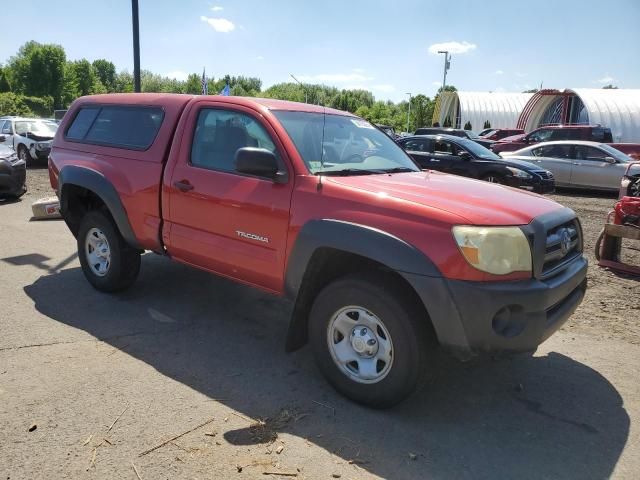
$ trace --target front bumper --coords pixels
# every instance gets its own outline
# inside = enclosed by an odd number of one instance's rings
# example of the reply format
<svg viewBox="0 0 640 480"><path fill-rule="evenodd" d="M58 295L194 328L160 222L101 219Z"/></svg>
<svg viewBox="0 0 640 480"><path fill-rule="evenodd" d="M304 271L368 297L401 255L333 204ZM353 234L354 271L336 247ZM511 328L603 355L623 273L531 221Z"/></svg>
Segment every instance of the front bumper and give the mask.
<svg viewBox="0 0 640 480"><path fill-rule="evenodd" d="M13 197L22 195L26 190L26 167L24 161L19 161L13 164L9 164L6 162L0 162L0 197Z"/></svg>
<svg viewBox="0 0 640 480"><path fill-rule="evenodd" d="M405 278L412 284L422 299L429 314L440 343L463 357L482 352L520 352L533 351L567 321L582 301L586 288L587 260L581 255L559 274L544 280L534 279L504 282L473 282L405 274Z"/></svg>
<svg viewBox="0 0 640 480"><path fill-rule="evenodd" d="M555 179L544 179L536 176L531 179L523 179L515 177L510 177L508 180L508 185L514 187L532 191L540 194L553 193L555 190Z"/></svg>

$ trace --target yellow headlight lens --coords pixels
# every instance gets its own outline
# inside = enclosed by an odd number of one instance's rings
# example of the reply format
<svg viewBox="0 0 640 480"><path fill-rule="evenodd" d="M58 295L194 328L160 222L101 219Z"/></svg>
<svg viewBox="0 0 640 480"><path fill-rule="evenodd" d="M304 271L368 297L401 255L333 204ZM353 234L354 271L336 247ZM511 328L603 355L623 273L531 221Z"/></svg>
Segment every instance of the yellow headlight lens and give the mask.
<svg viewBox="0 0 640 480"><path fill-rule="evenodd" d="M489 227L467 226L456 226L452 230L455 239L465 259L474 267L485 272L498 275L504 275L519 271L532 271L531 249L528 240L520 228L516 227Z"/></svg>

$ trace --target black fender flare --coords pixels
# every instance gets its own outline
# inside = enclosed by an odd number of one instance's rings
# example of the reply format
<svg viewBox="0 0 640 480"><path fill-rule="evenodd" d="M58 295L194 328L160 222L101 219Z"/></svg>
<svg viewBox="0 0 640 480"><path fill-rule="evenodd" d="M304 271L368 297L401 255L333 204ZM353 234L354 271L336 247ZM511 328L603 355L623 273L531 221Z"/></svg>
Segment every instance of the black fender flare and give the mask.
<svg viewBox="0 0 640 480"><path fill-rule="evenodd" d="M73 165L69 165L62 168L59 174L58 181L58 196L60 200L60 208L62 216L66 219L65 211L67 213L69 206L68 204L69 200L65 193L65 185L72 185L84 188L90 191L99 197L103 202L110 213L120 232L127 243L132 247L137 249L141 249L136 237L130 224L127 214L117 191L110 181L102 174L92 169Z"/></svg>
<svg viewBox="0 0 640 480"><path fill-rule="evenodd" d="M422 252L400 238L378 229L349 222L331 219L311 220L301 228L289 256L285 277L285 296L295 301L287 335L286 350L293 351L305 344L307 339L307 320L313 298L305 290L305 277L311 275L308 268L315 252L321 248L329 248L357 255L376 262L402 275L411 274L422 277L441 278L442 274L431 260Z"/></svg>

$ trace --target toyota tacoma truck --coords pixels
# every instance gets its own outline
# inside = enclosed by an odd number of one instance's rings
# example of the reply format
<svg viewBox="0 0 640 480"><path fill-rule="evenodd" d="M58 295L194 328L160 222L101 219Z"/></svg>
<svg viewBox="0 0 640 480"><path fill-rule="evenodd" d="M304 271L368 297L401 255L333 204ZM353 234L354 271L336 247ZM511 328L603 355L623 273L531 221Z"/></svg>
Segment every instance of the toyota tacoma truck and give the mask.
<svg viewBox="0 0 640 480"><path fill-rule="evenodd" d="M570 317L585 296L587 266L580 223L573 211L539 195L503 186L432 171L422 171L393 140L362 118L326 107L268 99L168 94L113 94L84 97L74 102L57 131L49 159L50 184L58 192L63 218L76 239L82 271L91 285L102 292L116 292L133 285L141 265L141 253L147 250L292 300L293 306L285 347L289 352L309 343L322 373L339 392L358 402L376 407L389 407L411 394L424 373L435 367L430 355L439 345L463 358L486 352L532 352Z"/></svg>

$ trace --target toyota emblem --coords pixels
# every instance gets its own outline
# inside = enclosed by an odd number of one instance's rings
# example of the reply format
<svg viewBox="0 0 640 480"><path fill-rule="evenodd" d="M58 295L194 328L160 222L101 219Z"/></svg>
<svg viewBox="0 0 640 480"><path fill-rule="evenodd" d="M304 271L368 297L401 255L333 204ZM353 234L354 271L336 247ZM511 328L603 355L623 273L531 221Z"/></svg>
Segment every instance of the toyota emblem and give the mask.
<svg viewBox="0 0 640 480"><path fill-rule="evenodd" d="M565 228L564 228L559 232L560 234L560 247L563 254L563 256L567 254L571 247L571 236L569 230Z"/></svg>

